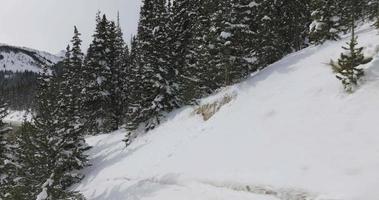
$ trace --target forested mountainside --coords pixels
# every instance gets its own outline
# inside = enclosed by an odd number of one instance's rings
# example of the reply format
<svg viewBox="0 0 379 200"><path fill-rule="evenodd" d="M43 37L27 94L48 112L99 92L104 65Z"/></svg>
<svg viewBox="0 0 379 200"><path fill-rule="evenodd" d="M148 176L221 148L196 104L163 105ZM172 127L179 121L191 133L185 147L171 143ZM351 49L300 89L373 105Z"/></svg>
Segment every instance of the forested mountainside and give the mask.
<svg viewBox="0 0 379 200"><path fill-rule="evenodd" d="M60 61L62 58L48 53L23 47L17 47L4 44L0 44L0 93L4 101L6 101L10 109L15 110L24 110L33 109L33 103L37 85L37 74L43 72L44 67L50 68Z"/></svg>
<svg viewBox="0 0 379 200"><path fill-rule="evenodd" d="M375 115L377 111L377 34L379 27L379 0L292 0L288 1L268 0L174 0L143 0L137 34L128 46L124 40L120 17L111 19L100 12L96 14L94 31L91 44L85 53L82 49L80 27L74 27L73 36L63 59L53 71L43 70L38 77L34 117L22 125L16 133L10 133L8 125L2 122L8 108L7 103L0 99L0 198L48 200L57 199L81 200L86 199L175 199L186 198L188 193L190 199L235 199L250 199L259 198L289 200L320 199L374 200L377 196L377 137L375 133ZM221 97L203 99L223 89L227 92ZM237 89L229 92L228 87ZM364 188L358 186L364 182Z"/></svg>
<svg viewBox="0 0 379 200"><path fill-rule="evenodd" d="M32 49L23 47L17 47L9 45L4 44L0 44L0 71L25 72L23 71L36 72L42 72L43 66L52 66L62 59L62 58L45 52Z"/></svg>
<svg viewBox="0 0 379 200"><path fill-rule="evenodd" d="M372 62L361 66L365 73L364 83L352 94L346 93L342 84L334 75L332 69L328 64L331 59L337 59L344 50L340 47L351 39L349 35L342 35L340 41L329 41L319 46L313 46L287 56L241 83L224 88L207 98L200 100L198 106L189 106L171 113L159 127L137 138L126 148L123 140L127 131L121 130L112 133L87 138L88 145L94 146L89 152L92 165L84 170L85 178L72 189L81 192L90 200L108 199L113 200L209 200L213 199L226 200L376 200L379 195L377 188L379 177L379 136L376 131L377 125L379 90L379 33L367 23L357 31L359 44L364 48L363 55L374 58Z"/></svg>

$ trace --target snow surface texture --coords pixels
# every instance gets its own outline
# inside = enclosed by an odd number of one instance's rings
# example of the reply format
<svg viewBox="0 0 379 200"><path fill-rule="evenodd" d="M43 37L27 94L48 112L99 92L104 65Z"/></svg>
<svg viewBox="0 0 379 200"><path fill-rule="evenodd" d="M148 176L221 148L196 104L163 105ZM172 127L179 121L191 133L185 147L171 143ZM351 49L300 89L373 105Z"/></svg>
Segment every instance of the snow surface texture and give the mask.
<svg viewBox="0 0 379 200"><path fill-rule="evenodd" d="M63 58L48 53L27 48L23 47L17 47L11 46L4 44L0 44L0 70L3 71L8 70L6 71L19 72L29 71L36 72L42 72L41 67L44 65L51 66L59 61Z"/></svg>
<svg viewBox="0 0 379 200"><path fill-rule="evenodd" d="M364 25L359 31L359 44L365 47L366 56L374 56L374 60L365 66L366 72L365 82L353 95L345 94L340 81L336 79L328 63L333 59L337 59L342 51L341 47L349 40L350 36L344 36L342 41L328 42L321 46L311 47L290 55L253 76L244 82L224 89L217 94L203 100L203 104L217 101L227 95L236 96L234 100L223 106L213 117L206 121L199 115L193 114L196 108L188 107L170 114L169 119L156 129L138 138L126 149L122 141L126 132L121 130L108 135L102 135L88 138L88 143L93 146L89 156L93 165L84 171L86 178L74 188L92 200L235 200L377 200L379 196L379 147L378 121L379 111L379 56L377 56L379 37L376 30Z"/></svg>

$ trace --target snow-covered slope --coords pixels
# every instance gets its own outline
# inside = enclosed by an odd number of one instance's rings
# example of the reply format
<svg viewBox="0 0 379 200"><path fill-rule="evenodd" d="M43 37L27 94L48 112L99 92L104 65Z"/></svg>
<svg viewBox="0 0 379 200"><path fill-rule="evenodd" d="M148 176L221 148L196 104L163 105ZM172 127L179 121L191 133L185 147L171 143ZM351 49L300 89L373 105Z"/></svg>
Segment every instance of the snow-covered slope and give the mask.
<svg viewBox="0 0 379 200"><path fill-rule="evenodd" d="M321 46L311 47L288 56L240 84L225 89L211 97L203 100L203 104L215 102L226 96L234 96L233 100L222 107L213 117L206 121L194 112L195 108L188 107L171 114L166 122L156 129L138 138L126 149L122 140L125 132L121 130L109 135L102 135L88 138L88 142L94 148L90 151L92 166L83 171L87 177L74 188L82 192L90 200L267 200L377 200L379 196L379 136L378 128L379 116L379 56L377 56L379 37L376 30L366 26L359 30L359 44L365 47L366 55L374 56L374 60L365 66L367 76L364 84L352 95L344 94L340 81L336 79L327 63L332 59L338 59L342 47L349 39L348 35L338 42L328 42Z"/></svg>
<svg viewBox="0 0 379 200"><path fill-rule="evenodd" d="M45 65L50 66L56 63L62 59L61 57L57 56L44 52L23 47L17 47L4 44L0 44L0 70L6 70L16 72L16 71L21 72L25 71L42 72L41 67Z"/></svg>

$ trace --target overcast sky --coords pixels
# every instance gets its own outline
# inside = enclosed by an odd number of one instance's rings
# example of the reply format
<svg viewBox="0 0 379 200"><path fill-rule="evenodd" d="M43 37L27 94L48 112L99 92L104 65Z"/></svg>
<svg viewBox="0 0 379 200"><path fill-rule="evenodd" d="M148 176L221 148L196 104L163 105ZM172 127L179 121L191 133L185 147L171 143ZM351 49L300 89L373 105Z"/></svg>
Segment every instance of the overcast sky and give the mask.
<svg viewBox="0 0 379 200"><path fill-rule="evenodd" d="M46 51L53 53L57 53L65 48L73 35L73 26L77 25L79 30L82 34L84 48L87 48L91 40L91 35L93 34L95 23L95 17L97 10L100 10L112 19L115 19L118 11L120 12L121 22L125 37L128 41L131 34L135 34L137 27L140 3L141 0L1 0L0 5L0 43L4 43L19 46L24 46Z"/></svg>

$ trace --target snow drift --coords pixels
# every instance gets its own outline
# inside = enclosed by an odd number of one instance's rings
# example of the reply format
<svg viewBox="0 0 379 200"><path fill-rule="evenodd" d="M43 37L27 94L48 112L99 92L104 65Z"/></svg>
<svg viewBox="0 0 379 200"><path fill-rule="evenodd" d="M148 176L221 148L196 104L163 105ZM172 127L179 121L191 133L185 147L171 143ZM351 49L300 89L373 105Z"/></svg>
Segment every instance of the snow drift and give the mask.
<svg viewBox="0 0 379 200"><path fill-rule="evenodd" d="M92 166L83 171L87 177L73 189L80 191L90 200L178 200L207 200L211 199L240 200L248 199L262 200L375 200L379 198L379 136L378 129L379 107L379 56L377 56L379 40L376 30L367 25L359 29L359 45L365 47L365 55L374 57L372 62L364 66L366 74L364 84L353 94L346 94L328 64L331 59L337 59L342 51L341 47L350 39L346 34L341 41L328 42L321 46L311 47L290 55L241 83L224 89L218 93L202 101L202 105L222 100L226 96L234 96L232 100L223 105L206 121L194 111L198 107L188 107L170 114L167 121L154 130L138 138L126 149L123 140L125 133L122 129L109 135L89 137L87 142L94 147L90 152Z"/></svg>

